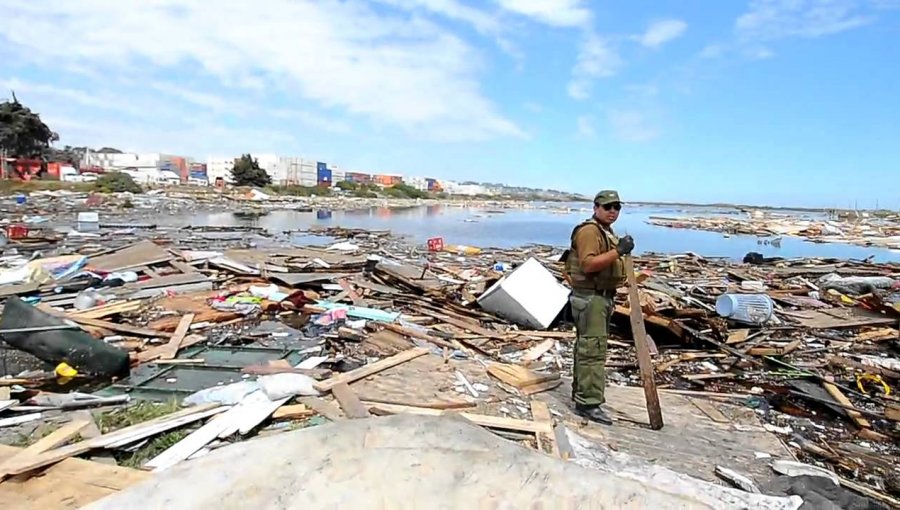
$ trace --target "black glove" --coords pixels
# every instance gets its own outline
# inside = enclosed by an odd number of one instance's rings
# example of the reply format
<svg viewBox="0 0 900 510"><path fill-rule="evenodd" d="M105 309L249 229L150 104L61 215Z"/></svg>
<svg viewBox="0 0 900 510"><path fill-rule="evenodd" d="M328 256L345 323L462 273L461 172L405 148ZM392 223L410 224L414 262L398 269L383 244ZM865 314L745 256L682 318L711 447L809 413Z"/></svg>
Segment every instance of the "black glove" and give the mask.
<svg viewBox="0 0 900 510"><path fill-rule="evenodd" d="M626 235L620 239L617 247L615 248L620 256L629 255L634 250L635 244L633 239L630 235Z"/></svg>

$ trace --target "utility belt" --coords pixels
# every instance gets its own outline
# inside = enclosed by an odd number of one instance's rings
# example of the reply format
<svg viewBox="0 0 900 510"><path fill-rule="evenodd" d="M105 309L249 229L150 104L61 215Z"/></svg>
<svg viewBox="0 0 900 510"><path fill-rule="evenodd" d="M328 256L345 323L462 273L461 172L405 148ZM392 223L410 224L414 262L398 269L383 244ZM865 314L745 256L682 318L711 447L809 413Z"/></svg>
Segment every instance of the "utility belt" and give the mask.
<svg viewBox="0 0 900 510"><path fill-rule="evenodd" d="M616 289L605 289L583 288L573 288L573 294L586 297L596 296L600 296L612 299L616 294Z"/></svg>

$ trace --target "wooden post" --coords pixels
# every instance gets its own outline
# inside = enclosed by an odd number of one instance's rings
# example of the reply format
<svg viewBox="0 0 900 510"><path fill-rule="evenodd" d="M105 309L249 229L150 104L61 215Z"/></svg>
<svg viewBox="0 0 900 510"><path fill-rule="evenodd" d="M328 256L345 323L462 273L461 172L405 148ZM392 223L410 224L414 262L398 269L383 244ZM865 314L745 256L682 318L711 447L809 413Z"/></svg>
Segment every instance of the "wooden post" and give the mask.
<svg viewBox="0 0 900 510"><path fill-rule="evenodd" d="M654 374L642 312L638 287L636 279L632 256L628 255L624 257L625 270L627 277L629 295L630 315L630 320L646 403L651 429L660 430L664 424L656 386L654 378Z"/></svg>

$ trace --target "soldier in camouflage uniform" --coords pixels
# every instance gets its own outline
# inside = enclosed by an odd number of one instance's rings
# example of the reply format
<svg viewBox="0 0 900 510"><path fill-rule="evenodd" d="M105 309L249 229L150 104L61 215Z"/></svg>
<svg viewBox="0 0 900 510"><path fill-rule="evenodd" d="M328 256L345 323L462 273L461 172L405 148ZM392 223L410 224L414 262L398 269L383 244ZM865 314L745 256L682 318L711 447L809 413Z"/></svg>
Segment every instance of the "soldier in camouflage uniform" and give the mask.
<svg viewBox="0 0 900 510"><path fill-rule="evenodd" d="M622 257L631 253L634 248L634 242L630 235L618 239L611 226L618 218L622 204L616 191L606 190L598 193L594 200L594 212L593 217L576 226L571 235L571 246L565 263L567 277L574 290L569 298L577 334L574 352L573 391L576 413L590 420L605 424L613 423L600 406L605 402L606 373L605 368L609 327L614 308L616 289L624 284L626 276Z"/></svg>

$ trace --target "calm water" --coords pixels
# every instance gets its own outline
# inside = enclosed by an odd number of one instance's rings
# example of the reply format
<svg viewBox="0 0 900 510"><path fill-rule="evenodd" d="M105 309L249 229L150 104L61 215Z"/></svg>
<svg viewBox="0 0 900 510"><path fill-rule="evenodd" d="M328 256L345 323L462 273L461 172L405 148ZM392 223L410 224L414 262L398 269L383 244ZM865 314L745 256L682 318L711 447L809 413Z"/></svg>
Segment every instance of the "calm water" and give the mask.
<svg viewBox="0 0 900 510"><path fill-rule="evenodd" d="M322 211L307 213L286 210L274 211L257 218L240 218L230 213L201 213L174 223L221 226L254 225L278 232L320 226L336 226L377 230L390 230L423 243L429 237L443 237L445 244L460 244L483 247L511 248L532 243L567 246L572 228L591 213L583 204L582 211L562 214L543 210L508 210L498 213L487 210L436 205L402 209L377 208L349 211ZM900 261L900 252L834 243L817 244L794 238L784 238L780 247L758 244L756 236L734 236L725 239L720 233L658 227L645 223L650 216L720 215L729 211L708 208L680 209L653 207L625 208L615 226L618 233L632 235L635 239L637 252L681 253L689 251L705 256L741 259L747 252L756 251L766 256L847 258L862 259L873 255L877 261Z"/></svg>

